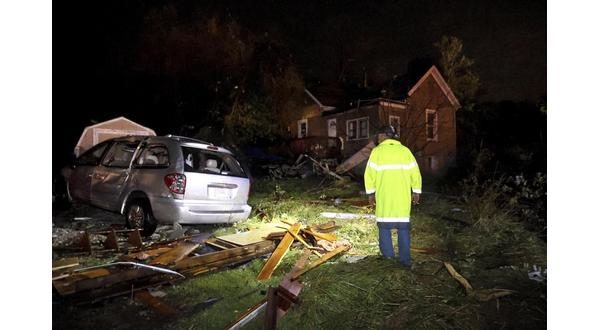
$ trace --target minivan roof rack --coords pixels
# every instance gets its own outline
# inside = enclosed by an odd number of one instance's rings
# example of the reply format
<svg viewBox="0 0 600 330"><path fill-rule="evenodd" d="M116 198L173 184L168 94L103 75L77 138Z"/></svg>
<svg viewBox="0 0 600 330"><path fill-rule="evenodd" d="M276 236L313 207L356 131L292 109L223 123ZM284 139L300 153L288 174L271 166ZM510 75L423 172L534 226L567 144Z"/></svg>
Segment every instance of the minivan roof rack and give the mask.
<svg viewBox="0 0 600 330"><path fill-rule="evenodd" d="M205 144L210 145L214 145L213 143L201 140L188 137L172 135L173 134L167 134L166 137L177 139L177 140L185 142L192 142Z"/></svg>

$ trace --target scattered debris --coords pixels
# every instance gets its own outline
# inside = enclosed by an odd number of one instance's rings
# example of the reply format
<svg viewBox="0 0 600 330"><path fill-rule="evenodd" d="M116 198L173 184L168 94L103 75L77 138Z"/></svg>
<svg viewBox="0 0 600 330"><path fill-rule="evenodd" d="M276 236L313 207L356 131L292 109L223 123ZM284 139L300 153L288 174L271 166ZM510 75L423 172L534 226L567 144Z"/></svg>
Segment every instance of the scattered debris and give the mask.
<svg viewBox="0 0 600 330"><path fill-rule="evenodd" d="M341 219L350 220L354 219L363 218L371 220L376 220L376 215L366 214L344 213L326 212L322 212L319 216L326 218Z"/></svg>
<svg viewBox="0 0 600 330"><path fill-rule="evenodd" d="M527 273L530 280L533 280L538 282L542 282L546 281L547 271L548 270L544 270L540 267L535 266L537 265L533 265L533 271Z"/></svg>
<svg viewBox="0 0 600 330"><path fill-rule="evenodd" d="M484 302L488 301L512 294L516 292L516 291L505 289L474 289L471 285L461 274L457 272L451 264L447 262L444 262L444 265L452 277L454 277L465 288L467 295L473 297L479 301Z"/></svg>

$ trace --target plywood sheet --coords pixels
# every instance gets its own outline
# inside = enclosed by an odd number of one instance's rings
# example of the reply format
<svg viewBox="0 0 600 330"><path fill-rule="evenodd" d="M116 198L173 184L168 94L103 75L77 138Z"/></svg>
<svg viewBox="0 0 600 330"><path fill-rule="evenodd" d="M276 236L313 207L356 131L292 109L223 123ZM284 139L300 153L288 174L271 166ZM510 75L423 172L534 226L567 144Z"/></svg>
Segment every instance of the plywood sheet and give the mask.
<svg viewBox="0 0 600 330"><path fill-rule="evenodd" d="M243 246L257 243L265 240L268 235L275 232L280 232L283 230L281 228L276 226L276 224L268 224L257 229L253 229L246 232L228 235L221 236L217 237L217 239L239 245L239 246Z"/></svg>

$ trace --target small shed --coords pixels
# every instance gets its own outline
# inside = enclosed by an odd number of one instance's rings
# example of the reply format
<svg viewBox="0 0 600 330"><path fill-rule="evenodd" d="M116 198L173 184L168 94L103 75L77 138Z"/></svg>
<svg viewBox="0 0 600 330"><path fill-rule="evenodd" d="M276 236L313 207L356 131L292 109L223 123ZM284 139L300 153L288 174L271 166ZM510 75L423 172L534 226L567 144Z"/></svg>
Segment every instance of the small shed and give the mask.
<svg viewBox="0 0 600 330"><path fill-rule="evenodd" d="M138 135L155 136L156 134L154 130L141 125L122 116L117 118L116 118L89 126L85 128L74 150L75 157L77 157L93 146L99 143L112 138L130 135Z"/></svg>

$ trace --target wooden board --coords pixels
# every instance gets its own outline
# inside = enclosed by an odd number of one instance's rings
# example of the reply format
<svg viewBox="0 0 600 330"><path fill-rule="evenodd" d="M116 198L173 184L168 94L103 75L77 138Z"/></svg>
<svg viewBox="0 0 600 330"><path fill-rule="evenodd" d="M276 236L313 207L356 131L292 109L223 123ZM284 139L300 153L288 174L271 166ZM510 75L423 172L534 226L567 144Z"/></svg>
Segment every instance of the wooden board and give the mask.
<svg viewBox="0 0 600 330"><path fill-rule="evenodd" d="M310 228L302 229L303 234L304 233L312 236L316 239L323 239L328 241L333 242L337 240L337 236L335 234L331 233L320 233L313 230L309 227Z"/></svg>
<svg viewBox="0 0 600 330"><path fill-rule="evenodd" d="M282 228L275 227L275 225L266 225L261 228L250 230L246 232L228 235L220 236L216 239L239 245L239 246L243 246L257 243L264 240L270 234L274 232L280 232Z"/></svg>
<svg viewBox="0 0 600 330"><path fill-rule="evenodd" d="M294 241L294 236L288 232L281 241L271 256L267 261L263 267L257 278L259 280L265 280L270 278L273 272L289 249ZM300 230L301 224L297 223L290 227L289 231L297 235Z"/></svg>
<svg viewBox="0 0 600 330"><path fill-rule="evenodd" d="M185 241L180 243L169 251L155 258L150 264L153 265L168 265L173 264L181 260L197 248L200 247L198 243L189 242Z"/></svg>
<svg viewBox="0 0 600 330"><path fill-rule="evenodd" d="M265 241L259 243L247 246L226 250L209 253L202 255L186 258L176 264L171 268L177 271L185 271L193 268L196 272L200 267L212 268L243 261L247 258L251 259L270 252L274 250L274 244L270 241Z"/></svg>
<svg viewBox="0 0 600 330"><path fill-rule="evenodd" d="M341 246L332 251L327 253L320 258L308 264L308 266L301 270L297 271L294 272L292 276L292 280L294 280L298 278L303 274L312 269L318 266L339 254L350 249L350 246Z"/></svg>

